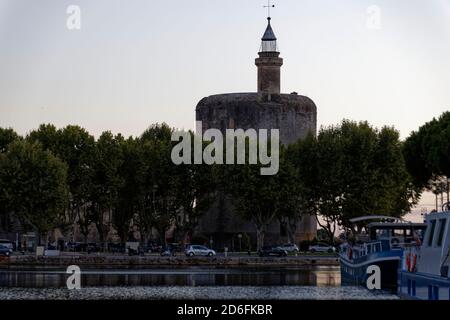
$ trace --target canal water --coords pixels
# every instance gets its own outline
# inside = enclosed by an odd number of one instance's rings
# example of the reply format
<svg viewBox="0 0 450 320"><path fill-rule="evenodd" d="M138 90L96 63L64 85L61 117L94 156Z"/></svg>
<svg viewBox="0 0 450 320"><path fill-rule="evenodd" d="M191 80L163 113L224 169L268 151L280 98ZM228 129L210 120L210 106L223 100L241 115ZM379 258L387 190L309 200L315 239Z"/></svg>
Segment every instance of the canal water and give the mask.
<svg viewBox="0 0 450 320"><path fill-rule="evenodd" d="M0 299L157 299L287 299L291 300L312 299L398 299L395 295L383 292L374 293L359 287L341 286L339 267L281 267L236 267L222 268L200 267L168 268L146 269L139 268L105 269L85 268L81 269L81 290L67 290L66 283L69 276L63 268L28 268L0 269Z"/></svg>

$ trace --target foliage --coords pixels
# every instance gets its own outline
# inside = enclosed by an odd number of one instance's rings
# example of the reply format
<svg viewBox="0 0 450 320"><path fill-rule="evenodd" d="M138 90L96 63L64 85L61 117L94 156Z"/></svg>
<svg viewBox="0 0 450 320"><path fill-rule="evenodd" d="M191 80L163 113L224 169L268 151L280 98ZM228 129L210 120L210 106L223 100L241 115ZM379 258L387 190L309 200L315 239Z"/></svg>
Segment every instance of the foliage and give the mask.
<svg viewBox="0 0 450 320"><path fill-rule="evenodd" d="M283 147L280 152L280 163L278 175L268 176L261 175L261 164L251 165L228 165L223 168L222 186L225 191L232 196L233 202L237 213L245 220L252 221L255 226L257 235L257 249L260 249L264 244L264 239L268 226L276 219L288 215L295 215L299 210L299 185L296 181L296 176L293 168L286 160L285 150Z"/></svg>
<svg viewBox="0 0 450 320"><path fill-rule="evenodd" d="M22 141L11 143L7 152L0 155L0 201L7 210L11 212L21 221L24 226L30 227L40 234L49 230L54 227L54 219L64 211L67 201L67 189L66 185L67 171L66 165L48 151L42 149L39 144Z"/></svg>
<svg viewBox="0 0 450 320"><path fill-rule="evenodd" d="M2 153L6 152L9 144L15 141L20 140L20 138L16 132L13 129L9 128L5 129L0 127L0 153Z"/></svg>
<svg viewBox="0 0 450 320"><path fill-rule="evenodd" d="M344 120L341 125L321 129L317 138L311 135L290 147L290 161L298 168L299 178L303 185L303 197L306 201L305 210L317 217L318 224L328 233L330 243L334 242L334 236L338 225L348 228L352 227L350 219L360 216L369 215L386 215L400 217L407 213L418 200L417 194L411 182L411 178L407 172L401 150L401 145L398 132L391 128L385 127L380 130L374 129L366 122L357 123Z"/></svg>
<svg viewBox="0 0 450 320"><path fill-rule="evenodd" d="M408 170L413 177L415 185L420 188L432 189L435 180L441 180L440 176L450 177L450 112L446 112L437 119L434 119L421 127L410 135L406 140L403 147L403 152Z"/></svg>

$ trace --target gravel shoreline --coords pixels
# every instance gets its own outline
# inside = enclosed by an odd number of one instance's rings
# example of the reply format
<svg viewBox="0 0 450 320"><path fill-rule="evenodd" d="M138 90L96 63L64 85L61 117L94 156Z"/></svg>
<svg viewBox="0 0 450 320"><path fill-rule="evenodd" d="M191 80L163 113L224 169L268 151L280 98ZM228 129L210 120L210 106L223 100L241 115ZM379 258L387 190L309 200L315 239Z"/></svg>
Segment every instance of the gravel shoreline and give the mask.
<svg viewBox="0 0 450 320"><path fill-rule="evenodd" d="M275 286L273 287L89 287L78 290L70 290L63 288L0 288L0 300L396 300L400 297L387 293L375 293L359 287L291 287Z"/></svg>

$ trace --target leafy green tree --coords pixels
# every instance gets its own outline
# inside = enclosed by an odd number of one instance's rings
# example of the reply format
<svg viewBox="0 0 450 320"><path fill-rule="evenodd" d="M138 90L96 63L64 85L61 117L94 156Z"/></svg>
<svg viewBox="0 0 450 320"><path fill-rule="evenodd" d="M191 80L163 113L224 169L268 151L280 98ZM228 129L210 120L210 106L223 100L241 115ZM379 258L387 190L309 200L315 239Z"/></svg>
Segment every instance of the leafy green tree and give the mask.
<svg viewBox="0 0 450 320"><path fill-rule="evenodd" d="M21 139L19 136L13 129L9 128L0 128L0 153L2 153L6 152L9 144L13 142Z"/></svg>
<svg viewBox="0 0 450 320"><path fill-rule="evenodd" d="M140 142L143 148L144 161L146 161L145 169L146 169L142 202L142 209L139 213L139 220L146 221L145 225L155 228L158 232L161 243L166 244L166 233L175 223L180 210L179 203L177 200L178 192L177 187L177 169L171 158L171 153L173 145L171 139L173 130L165 124L159 125L157 124L152 126L144 132L140 138ZM148 230L143 231L148 233Z"/></svg>
<svg viewBox="0 0 450 320"><path fill-rule="evenodd" d="M299 191L294 170L286 159L285 151L283 147L279 155L280 159L279 172L275 175L271 176L261 175L261 164L232 165L222 166L222 175L221 180L223 183L222 187L227 193L231 195L233 204L237 213L245 220L252 221L255 226L257 239L257 249L259 249L264 245L264 241L268 226L277 219L283 216L289 215L299 211L301 207L302 201L299 197Z"/></svg>
<svg viewBox="0 0 450 320"><path fill-rule="evenodd" d="M7 151L10 144L15 141L21 140L21 138L13 129L9 128L0 128L0 154L4 153ZM2 204L0 201L0 219L1 225L4 229L8 230L10 226L10 217L9 213L6 209Z"/></svg>
<svg viewBox="0 0 450 320"><path fill-rule="evenodd" d="M330 242L334 242L334 236L338 225L347 228L353 227L349 221L353 218L366 215L386 215L400 217L407 213L418 200L418 194L407 171L401 149L398 132L392 128L386 127L379 130L373 128L366 122L357 123L349 121L343 121L341 125L322 129L317 138L310 136L291 147L291 158L299 171L299 179L303 185L303 197L306 201L306 211L316 215L318 223L328 234Z"/></svg>
<svg viewBox="0 0 450 320"><path fill-rule="evenodd" d="M106 219L105 215L107 212L111 216L118 201L118 194L123 182L122 178L119 174L119 168L121 167L123 160L121 144L124 140L122 136L114 137L108 130L100 136L95 145L95 150L93 158L93 171L89 196L88 209L90 219L96 226L98 233L100 242L104 244L109 228L109 219Z"/></svg>
<svg viewBox="0 0 450 320"><path fill-rule="evenodd" d="M180 209L179 218L175 220L176 230L181 236L184 242L190 242L191 239L200 219L208 210L211 206L215 198L215 194L217 183L216 179L217 169L213 166L202 164L182 164L175 167L174 183L174 187L176 191L176 199L177 205ZM194 142L195 136L193 132L188 132L191 138L191 159L194 159Z"/></svg>
<svg viewBox="0 0 450 320"><path fill-rule="evenodd" d="M39 142L45 150L49 150L55 155L59 155L60 151L59 149L60 137L60 133L54 125L50 124L41 124L37 130L33 130L27 135L26 139L31 142Z"/></svg>
<svg viewBox="0 0 450 320"><path fill-rule="evenodd" d="M55 226L56 217L64 211L67 201L68 194L66 182L67 174L67 167L63 162L54 156L48 151L42 149L40 145L36 143L31 143L24 141L18 141L10 144L7 152L0 155L0 201L6 209L17 217L24 226L32 227L40 236L44 234Z"/></svg>
<svg viewBox="0 0 450 320"><path fill-rule="evenodd" d="M87 208L89 202L92 185L93 167L95 148L95 139L84 129L78 126L71 125L59 130L50 125L41 125L38 130L32 132L28 135L27 140L40 142L45 149L49 150L56 156L68 165L68 177L67 181L70 193L70 199L67 209L64 214L60 219L59 227L64 230L68 227L71 227L78 223L81 232L86 238L90 230L90 226L93 222Z"/></svg>
<svg viewBox="0 0 450 320"><path fill-rule="evenodd" d="M117 170L118 175L121 182L117 191L117 200L113 210L112 221L120 239L123 241L128 241L128 233L131 223L135 217L139 217L139 213L143 212L144 183L145 179L146 165L143 154L142 146L139 140L131 137L125 140L118 139L122 160ZM135 219L137 224L140 224L139 219ZM141 229L143 228L141 224Z"/></svg>
<svg viewBox="0 0 450 320"><path fill-rule="evenodd" d="M447 192L447 202L450 201L449 191L450 163L450 112L446 112L437 119L434 119L421 127L407 138L403 146L403 152L408 170L414 179L415 186L421 190L426 189L432 191L437 195L438 189L440 193ZM444 180L446 188L436 188L437 185L441 185Z"/></svg>

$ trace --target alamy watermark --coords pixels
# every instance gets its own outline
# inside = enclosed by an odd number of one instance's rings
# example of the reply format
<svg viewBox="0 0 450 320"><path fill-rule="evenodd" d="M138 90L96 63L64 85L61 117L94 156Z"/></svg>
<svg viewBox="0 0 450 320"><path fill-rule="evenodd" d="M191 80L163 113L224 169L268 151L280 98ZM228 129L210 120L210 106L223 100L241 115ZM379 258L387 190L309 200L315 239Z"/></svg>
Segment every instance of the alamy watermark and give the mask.
<svg viewBox="0 0 450 320"><path fill-rule="evenodd" d="M75 265L72 265L67 268L66 273L70 275L66 281L66 285L69 290L80 290L81 288L81 271L80 267Z"/></svg>
<svg viewBox="0 0 450 320"><path fill-rule="evenodd" d="M381 30L382 26L382 12L380 7L376 5L372 5L367 8L367 14L366 27L371 30Z"/></svg>
<svg viewBox="0 0 450 320"><path fill-rule="evenodd" d="M77 5L71 5L67 7L66 12L68 15L67 21L66 22L66 26L68 30L80 30L81 28L81 8Z"/></svg>
<svg viewBox="0 0 450 320"><path fill-rule="evenodd" d="M381 290L381 270L379 266L375 265L371 265L367 268L366 272L368 276L366 283L368 289L371 290Z"/></svg>
<svg viewBox="0 0 450 320"><path fill-rule="evenodd" d="M177 131L172 134L172 141L179 142L172 150L171 157L173 163L177 165L186 164L205 164L210 165L217 164L221 165L225 164L230 165L236 164L240 165L247 164L260 164L263 166L260 170L261 175L276 175L279 170L279 153L280 145L278 129L261 129L257 130L253 129L249 129L245 131L242 129L227 129L225 135L218 129L209 129L204 132L202 130L202 122L197 122L197 135L192 138L190 132ZM206 146L202 143L209 142Z"/></svg>

